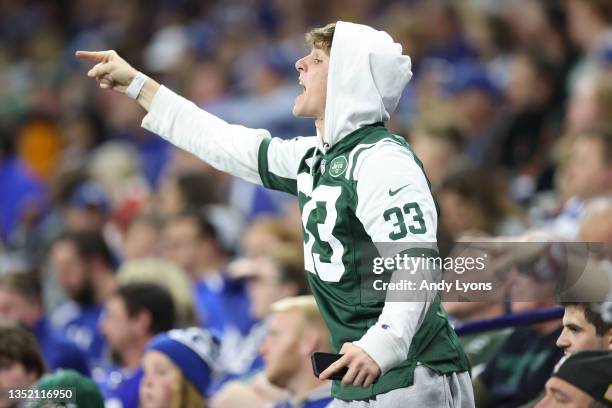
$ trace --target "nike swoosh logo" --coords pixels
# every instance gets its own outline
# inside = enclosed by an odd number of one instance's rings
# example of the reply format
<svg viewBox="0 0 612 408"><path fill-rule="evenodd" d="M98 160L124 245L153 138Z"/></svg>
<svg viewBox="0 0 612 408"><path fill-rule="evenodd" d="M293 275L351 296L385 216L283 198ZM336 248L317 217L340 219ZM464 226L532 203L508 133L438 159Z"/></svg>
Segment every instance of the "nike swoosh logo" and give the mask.
<svg viewBox="0 0 612 408"><path fill-rule="evenodd" d="M389 195L392 196L396 195L397 193L409 185L410 184L407 184L395 190L389 189Z"/></svg>

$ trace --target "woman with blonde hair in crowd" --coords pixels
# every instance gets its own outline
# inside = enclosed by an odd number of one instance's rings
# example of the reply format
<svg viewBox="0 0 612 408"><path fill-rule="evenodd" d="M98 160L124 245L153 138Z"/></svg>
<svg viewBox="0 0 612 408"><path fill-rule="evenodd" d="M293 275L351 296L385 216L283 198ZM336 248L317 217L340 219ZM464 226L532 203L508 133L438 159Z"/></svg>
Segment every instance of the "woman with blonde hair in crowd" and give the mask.
<svg viewBox="0 0 612 408"><path fill-rule="evenodd" d="M152 339L148 345L142 359L144 375L140 385L140 408L186 408L207 407L206 400L207 390L211 382L212 372L218 349L218 343L209 332L203 329L193 327L188 329L174 330L159 335Z"/></svg>

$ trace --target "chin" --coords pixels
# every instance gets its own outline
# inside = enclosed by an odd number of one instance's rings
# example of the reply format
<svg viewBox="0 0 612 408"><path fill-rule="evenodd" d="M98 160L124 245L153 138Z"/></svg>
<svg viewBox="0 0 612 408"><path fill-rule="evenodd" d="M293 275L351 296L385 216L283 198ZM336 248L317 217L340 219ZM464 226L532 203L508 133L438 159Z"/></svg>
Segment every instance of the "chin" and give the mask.
<svg viewBox="0 0 612 408"><path fill-rule="evenodd" d="M303 106L298 102L297 101L293 108L292 112L294 117L304 117Z"/></svg>

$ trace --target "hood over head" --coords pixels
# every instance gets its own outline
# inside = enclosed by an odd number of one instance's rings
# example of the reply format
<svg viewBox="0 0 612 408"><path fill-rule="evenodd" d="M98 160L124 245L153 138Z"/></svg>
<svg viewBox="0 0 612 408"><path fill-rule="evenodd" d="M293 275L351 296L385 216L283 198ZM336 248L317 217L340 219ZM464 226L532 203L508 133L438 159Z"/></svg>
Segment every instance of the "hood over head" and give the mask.
<svg viewBox="0 0 612 408"><path fill-rule="evenodd" d="M402 47L385 32L376 30L366 25L337 21L330 53L325 115L325 142L331 147L348 134L366 125L378 122L386 122L396 108L404 88L412 76L410 58L402 53Z"/></svg>

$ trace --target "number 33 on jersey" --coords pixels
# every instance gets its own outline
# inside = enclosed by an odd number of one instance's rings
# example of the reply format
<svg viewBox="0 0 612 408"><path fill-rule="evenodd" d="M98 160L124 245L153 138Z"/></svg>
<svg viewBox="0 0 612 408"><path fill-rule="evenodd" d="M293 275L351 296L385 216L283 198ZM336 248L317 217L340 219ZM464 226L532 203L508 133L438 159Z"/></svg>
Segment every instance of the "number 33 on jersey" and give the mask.
<svg viewBox="0 0 612 408"><path fill-rule="evenodd" d="M415 248L431 248L436 241L437 209L421 164L408 145L402 138L390 133L380 123L360 129L344 138L324 154L315 147L317 139L312 137L289 140L266 139L261 144L259 154L259 172L265 186L297 195L301 209L305 248L305 269L323 282L339 283L348 289L348 281L359 281L359 276L350 276L356 273L360 258L359 247L365 242L412 242Z"/></svg>

